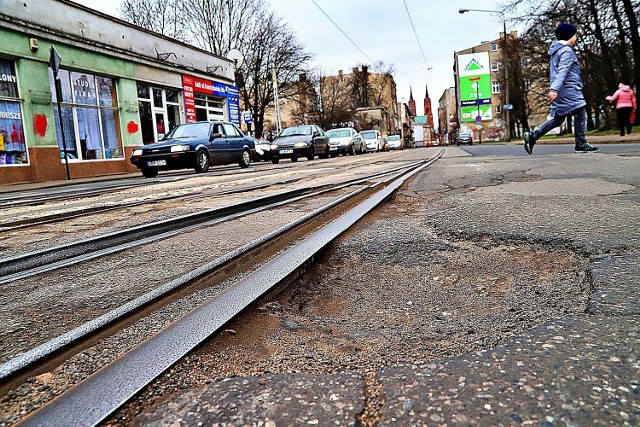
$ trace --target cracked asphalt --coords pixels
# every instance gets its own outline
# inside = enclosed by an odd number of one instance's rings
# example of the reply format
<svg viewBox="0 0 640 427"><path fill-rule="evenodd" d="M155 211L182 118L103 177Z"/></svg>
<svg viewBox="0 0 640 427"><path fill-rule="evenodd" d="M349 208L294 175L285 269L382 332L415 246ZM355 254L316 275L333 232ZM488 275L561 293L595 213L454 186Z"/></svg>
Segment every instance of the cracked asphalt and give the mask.
<svg viewBox="0 0 640 427"><path fill-rule="evenodd" d="M471 156L468 151L449 146L445 156L403 188L384 208L378 210L333 244L313 268L277 294L267 296L265 300L164 375L109 420L106 425L430 425L541 425L636 425L640 423L640 341L638 289L640 221L640 149L622 154L575 155L568 150L527 157L493 154ZM417 149L414 155L427 157L430 149Z"/></svg>

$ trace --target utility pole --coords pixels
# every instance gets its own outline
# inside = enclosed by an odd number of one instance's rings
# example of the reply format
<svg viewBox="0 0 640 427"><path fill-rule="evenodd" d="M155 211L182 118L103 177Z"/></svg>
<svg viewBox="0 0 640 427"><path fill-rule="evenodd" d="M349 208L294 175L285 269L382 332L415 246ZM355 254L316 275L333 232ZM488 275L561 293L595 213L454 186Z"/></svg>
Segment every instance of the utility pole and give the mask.
<svg viewBox="0 0 640 427"><path fill-rule="evenodd" d="M274 95L274 104L276 116L276 135L279 135L281 130L280 107L279 103L277 78L275 68L274 66L272 69L272 76Z"/></svg>

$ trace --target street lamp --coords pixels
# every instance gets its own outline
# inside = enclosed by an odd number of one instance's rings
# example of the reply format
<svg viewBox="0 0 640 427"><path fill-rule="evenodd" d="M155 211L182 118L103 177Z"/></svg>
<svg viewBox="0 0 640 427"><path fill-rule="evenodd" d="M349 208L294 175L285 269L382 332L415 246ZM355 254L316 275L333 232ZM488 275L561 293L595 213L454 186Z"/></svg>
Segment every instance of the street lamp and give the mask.
<svg viewBox="0 0 640 427"><path fill-rule="evenodd" d="M508 43L508 38L506 30L506 21L504 11L479 9L468 9L460 8L458 12L461 14L468 12L480 12L500 14L502 18L503 22L504 44L504 50L503 57L505 69L505 105L509 104L509 78L508 74L509 68ZM506 125L505 140L510 143L510 109L504 109L503 105L503 109L506 113Z"/></svg>

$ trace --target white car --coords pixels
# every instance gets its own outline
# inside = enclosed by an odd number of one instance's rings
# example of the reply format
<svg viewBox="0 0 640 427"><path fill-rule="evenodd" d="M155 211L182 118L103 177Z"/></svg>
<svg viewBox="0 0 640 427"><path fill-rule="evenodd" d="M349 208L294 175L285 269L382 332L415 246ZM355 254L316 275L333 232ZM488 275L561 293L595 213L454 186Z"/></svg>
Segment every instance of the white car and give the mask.
<svg viewBox="0 0 640 427"><path fill-rule="evenodd" d="M348 154L352 155L365 153L367 150L364 140L356 130L352 128L340 128L327 131L326 133L329 138L330 150L331 156L336 156L340 154Z"/></svg>
<svg viewBox="0 0 640 427"><path fill-rule="evenodd" d="M384 141L379 131L377 130L367 130L365 131L361 131L360 135L364 138L366 145L368 151L378 152L382 150L384 146Z"/></svg>
<svg viewBox="0 0 640 427"><path fill-rule="evenodd" d="M256 149L256 153L254 161L261 161L259 160L269 161L271 157L270 154L270 147L271 145L269 141L263 138L254 138L254 144Z"/></svg>
<svg viewBox="0 0 640 427"><path fill-rule="evenodd" d="M391 135L387 137L387 143L388 149L392 150L395 149L401 149L403 148L402 141L399 135Z"/></svg>

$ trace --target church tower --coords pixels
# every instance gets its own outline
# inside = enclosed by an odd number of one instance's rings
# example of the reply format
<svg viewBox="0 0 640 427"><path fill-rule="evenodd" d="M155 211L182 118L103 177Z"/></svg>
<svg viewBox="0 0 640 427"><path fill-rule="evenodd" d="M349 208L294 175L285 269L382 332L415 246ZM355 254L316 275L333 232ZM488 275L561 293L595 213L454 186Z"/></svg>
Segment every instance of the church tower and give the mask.
<svg viewBox="0 0 640 427"><path fill-rule="evenodd" d="M428 86L426 86L426 92L424 100L424 113L426 117L427 115L427 122L426 120L427 125L431 128L434 128L433 117L431 101L429 95L428 90Z"/></svg>
<svg viewBox="0 0 640 427"><path fill-rule="evenodd" d="M412 90L410 86L410 96L408 104L410 113L414 118L417 114L416 113L416 104L412 94Z"/></svg>

